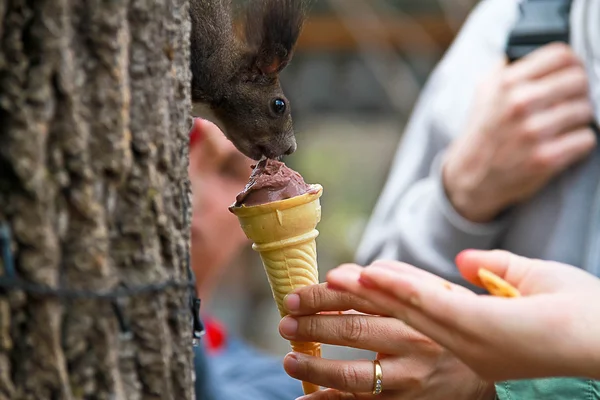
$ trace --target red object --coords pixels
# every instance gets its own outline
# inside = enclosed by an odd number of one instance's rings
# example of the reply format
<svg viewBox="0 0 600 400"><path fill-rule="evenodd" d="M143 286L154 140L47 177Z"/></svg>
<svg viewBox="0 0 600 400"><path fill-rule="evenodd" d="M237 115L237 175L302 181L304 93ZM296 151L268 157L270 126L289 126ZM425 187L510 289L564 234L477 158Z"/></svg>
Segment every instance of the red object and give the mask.
<svg viewBox="0 0 600 400"><path fill-rule="evenodd" d="M190 132L190 139L189 146L191 149L194 145L194 144L198 143L202 140L204 135L203 131L201 127L202 121L200 118L194 118L193 120L193 124L192 128Z"/></svg>
<svg viewBox="0 0 600 400"><path fill-rule="evenodd" d="M218 352L224 349L226 344L227 338L226 328L220 323L216 320L209 317L203 317L206 333L206 334L202 340L205 341L207 350L209 354L213 354Z"/></svg>

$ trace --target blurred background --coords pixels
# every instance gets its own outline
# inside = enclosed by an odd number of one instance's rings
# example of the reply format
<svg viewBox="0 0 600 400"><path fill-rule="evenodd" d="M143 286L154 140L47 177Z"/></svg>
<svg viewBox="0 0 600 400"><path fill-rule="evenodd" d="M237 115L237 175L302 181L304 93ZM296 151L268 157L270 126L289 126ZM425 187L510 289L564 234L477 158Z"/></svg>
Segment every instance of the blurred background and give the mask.
<svg viewBox="0 0 600 400"><path fill-rule="evenodd" d="M387 172L411 110L427 77L449 46L477 0L316 0L292 61L284 71L282 79L285 93L290 98L298 143L298 151L286 159L287 164L301 173L308 183L319 183L325 188L322 200L322 221L318 227L317 249L321 282L328 270L342 263L352 261L363 230L387 176ZM289 351L289 345L277 332L279 317L259 256L248 247L229 268L208 308L234 332L268 353L283 355ZM328 347L324 352L325 357L354 358L355 354Z"/></svg>

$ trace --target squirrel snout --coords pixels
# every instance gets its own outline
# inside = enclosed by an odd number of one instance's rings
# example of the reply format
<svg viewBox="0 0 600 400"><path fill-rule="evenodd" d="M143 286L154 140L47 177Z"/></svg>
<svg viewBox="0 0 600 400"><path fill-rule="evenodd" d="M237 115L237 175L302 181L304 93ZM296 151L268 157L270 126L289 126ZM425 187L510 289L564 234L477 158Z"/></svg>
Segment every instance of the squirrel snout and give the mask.
<svg viewBox="0 0 600 400"><path fill-rule="evenodd" d="M278 142L263 144L257 146L258 150L261 154L263 156L274 159L279 158L285 155L289 155L295 152L297 148L296 139L292 136L292 137L282 142Z"/></svg>
<svg viewBox="0 0 600 400"><path fill-rule="evenodd" d="M287 155L289 155L295 152L297 148L297 144L295 140L294 141L293 143L284 154Z"/></svg>

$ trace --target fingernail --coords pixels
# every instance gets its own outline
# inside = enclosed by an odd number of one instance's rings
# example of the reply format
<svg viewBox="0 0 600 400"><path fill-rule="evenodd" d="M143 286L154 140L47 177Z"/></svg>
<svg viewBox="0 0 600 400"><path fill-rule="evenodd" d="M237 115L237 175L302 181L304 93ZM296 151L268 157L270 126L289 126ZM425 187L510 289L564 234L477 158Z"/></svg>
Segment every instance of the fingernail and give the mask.
<svg viewBox="0 0 600 400"><path fill-rule="evenodd" d="M299 310L300 308L300 299L299 295L295 294L289 294L285 296L284 301L284 305L286 309L290 312L295 312Z"/></svg>
<svg viewBox="0 0 600 400"><path fill-rule="evenodd" d="M340 287L336 285L329 282L327 282L327 289L335 291L342 291L344 290Z"/></svg>
<svg viewBox="0 0 600 400"><path fill-rule="evenodd" d="M283 336L287 339L291 339L295 337L298 327L298 322L294 318L287 316L280 322L280 331L282 335Z"/></svg>
<svg viewBox="0 0 600 400"><path fill-rule="evenodd" d="M358 280L360 284L364 287L368 289L373 289L377 288L377 287L373 280L370 278L364 275L361 275Z"/></svg>
<svg viewBox="0 0 600 400"><path fill-rule="evenodd" d="M326 278L328 282L332 279L341 278L345 277L344 276L342 272L341 274L339 268L335 268L337 269L329 270L331 271L327 272Z"/></svg>
<svg viewBox="0 0 600 400"><path fill-rule="evenodd" d="M296 354L292 353L290 353L285 357L284 362L284 368L288 374L293 375L297 372L298 368L298 360Z"/></svg>
<svg viewBox="0 0 600 400"><path fill-rule="evenodd" d="M466 257L470 254L476 250L470 249L466 249L462 251L456 256L455 261L456 264L459 265L463 263L465 258Z"/></svg>

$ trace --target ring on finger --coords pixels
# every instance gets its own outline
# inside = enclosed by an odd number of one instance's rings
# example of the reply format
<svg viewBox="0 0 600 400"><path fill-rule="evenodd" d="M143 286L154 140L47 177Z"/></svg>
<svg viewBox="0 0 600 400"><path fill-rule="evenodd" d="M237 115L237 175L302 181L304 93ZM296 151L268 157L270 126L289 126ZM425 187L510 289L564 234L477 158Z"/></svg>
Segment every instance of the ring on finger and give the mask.
<svg viewBox="0 0 600 400"><path fill-rule="evenodd" d="M373 359L374 375L374 382L372 394L377 395L381 393L383 389L382 386L382 381L383 375L381 365L379 361L380 360L375 359L374 361Z"/></svg>

